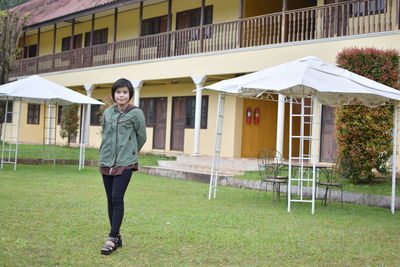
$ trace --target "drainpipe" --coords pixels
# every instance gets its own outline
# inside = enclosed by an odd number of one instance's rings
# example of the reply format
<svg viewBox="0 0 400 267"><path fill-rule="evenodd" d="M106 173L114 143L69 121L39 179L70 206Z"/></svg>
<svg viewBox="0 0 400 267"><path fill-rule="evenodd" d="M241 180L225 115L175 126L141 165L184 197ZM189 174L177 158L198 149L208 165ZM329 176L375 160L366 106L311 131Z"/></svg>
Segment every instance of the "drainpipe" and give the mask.
<svg viewBox="0 0 400 267"><path fill-rule="evenodd" d="M207 76L203 75L199 75L197 76L191 76L192 79L196 86L196 95L195 116L194 137L194 149L192 155L193 156L199 156L199 149L201 118L202 97L202 89L206 80L207 80Z"/></svg>

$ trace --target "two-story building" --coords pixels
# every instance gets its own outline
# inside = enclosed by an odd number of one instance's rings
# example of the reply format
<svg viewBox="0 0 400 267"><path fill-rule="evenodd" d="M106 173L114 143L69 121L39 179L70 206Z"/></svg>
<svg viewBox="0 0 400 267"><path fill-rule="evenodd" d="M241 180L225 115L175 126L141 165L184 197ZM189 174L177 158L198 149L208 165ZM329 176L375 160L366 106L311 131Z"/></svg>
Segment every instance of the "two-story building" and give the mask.
<svg viewBox="0 0 400 267"><path fill-rule="evenodd" d="M316 56L329 63L335 64L336 56L343 48L356 47L374 47L382 49L400 49L399 10L400 0L361 0L357 1L329 0L121 0L57 0L33 0L15 8L22 13L29 12L30 16L20 41L22 53L19 59L15 62L12 77L17 78L35 74L100 100L110 97L110 87L115 80L122 77L132 80L135 88L135 101L144 111L146 118L148 141L142 149L146 151L209 155L213 154L218 94L200 89L203 85L255 71L310 55ZM277 133L277 118L278 102L265 101L227 96L225 105L224 132L221 155L225 157L255 157L260 148L276 146L277 135L284 135L284 156L288 149L288 108L285 115L285 131ZM42 143L44 106L23 103L22 110L20 136L21 142ZM322 124L321 161L331 161L335 150L332 109L324 106ZM99 107L91 106L90 147L98 147L100 142L100 128ZM249 108L259 110L259 124L246 123L246 112ZM201 122L199 127L195 127L196 112L200 112ZM202 106L196 110L196 102ZM65 142L59 138L60 145Z"/></svg>

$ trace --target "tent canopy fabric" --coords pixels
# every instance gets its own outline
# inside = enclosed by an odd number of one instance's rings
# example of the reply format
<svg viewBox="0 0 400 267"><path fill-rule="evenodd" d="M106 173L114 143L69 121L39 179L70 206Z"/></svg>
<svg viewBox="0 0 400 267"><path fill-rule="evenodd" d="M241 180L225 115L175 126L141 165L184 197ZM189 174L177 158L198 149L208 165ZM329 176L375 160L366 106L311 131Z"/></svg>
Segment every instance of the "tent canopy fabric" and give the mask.
<svg viewBox="0 0 400 267"><path fill-rule="evenodd" d="M300 59L235 78L221 81L203 88L205 89L214 90L230 94L239 95L243 97L258 97L265 93L275 93L299 98L311 95L316 96L320 103L326 105L335 107L351 103L355 98L363 104L367 106L377 106L386 103L389 99L396 100L400 100L400 91L336 66L328 64L313 56L309 56Z"/></svg>
<svg viewBox="0 0 400 267"><path fill-rule="evenodd" d="M5 84L0 86L0 100L20 99L24 102L39 104L56 104L60 105L79 104L86 104L103 105L103 103L92 98L50 81L37 75L35 75L13 82Z"/></svg>

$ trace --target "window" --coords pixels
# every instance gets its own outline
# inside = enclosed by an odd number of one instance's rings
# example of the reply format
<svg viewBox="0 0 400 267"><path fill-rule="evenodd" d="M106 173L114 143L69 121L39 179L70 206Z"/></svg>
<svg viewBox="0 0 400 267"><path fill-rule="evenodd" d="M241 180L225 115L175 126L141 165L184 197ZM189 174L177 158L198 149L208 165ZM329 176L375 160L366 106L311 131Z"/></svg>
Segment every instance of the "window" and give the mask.
<svg viewBox="0 0 400 267"><path fill-rule="evenodd" d="M108 28L104 28L104 29L95 30L93 34L94 37L92 45L94 45L103 44L108 42ZM85 35L85 47L86 47L90 46L91 36L91 32L86 32Z"/></svg>
<svg viewBox="0 0 400 267"><path fill-rule="evenodd" d="M12 123L12 117L13 107L13 103L12 101L8 101L7 104L7 113L6 122L8 123ZM3 123L4 121L5 114L6 110L6 101L0 101L0 123Z"/></svg>
<svg viewBox="0 0 400 267"><path fill-rule="evenodd" d="M28 104L28 112L27 123L30 124L39 124L40 120L40 104Z"/></svg>
<svg viewBox="0 0 400 267"><path fill-rule="evenodd" d="M186 120L185 127L188 128L194 128L195 120L195 110L196 100L194 96L192 97L187 97L186 100ZM208 96L202 96L201 120L200 128L205 129L207 128L208 108Z"/></svg>
<svg viewBox="0 0 400 267"><path fill-rule="evenodd" d="M140 108L143 112L145 117L146 127L149 127L154 126L154 120L155 114L154 110L155 98L140 98L139 105Z"/></svg>
<svg viewBox="0 0 400 267"><path fill-rule="evenodd" d="M176 26L177 30L182 29L200 26L201 12L201 8L195 8L197 9L193 9L184 11L177 13L177 17ZM206 6L205 8L203 21L203 25L211 24L212 22L213 11L213 7L211 6Z"/></svg>
<svg viewBox="0 0 400 267"><path fill-rule="evenodd" d="M63 106L59 105L58 107L57 120L57 124L59 125L61 124L62 116Z"/></svg>
<svg viewBox="0 0 400 267"><path fill-rule="evenodd" d="M90 123L90 125L96 126L101 125L102 114L100 110L100 105L91 105ZM99 101L101 101L100 99Z"/></svg>
<svg viewBox="0 0 400 267"><path fill-rule="evenodd" d="M62 46L61 50L63 51L67 51L70 50L71 38L72 37L66 37L62 39ZM78 34L80 35L74 35L74 45L73 49L81 48L82 46L82 34Z"/></svg>
<svg viewBox="0 0 400 267"><path fill-rule="evenodd" d="M146 19L142 21L142 25L141 34L143 36L161 33L167 31L167 27L168 17L169 16L166 15L162 16Z"/></svg>
<svg viewBox="0 0 400 267"><path fill-rule="evenodd" d="M27 46L24 47L24 58L29 58L38 56L37 55L37 44L33 45Z"/></svg>

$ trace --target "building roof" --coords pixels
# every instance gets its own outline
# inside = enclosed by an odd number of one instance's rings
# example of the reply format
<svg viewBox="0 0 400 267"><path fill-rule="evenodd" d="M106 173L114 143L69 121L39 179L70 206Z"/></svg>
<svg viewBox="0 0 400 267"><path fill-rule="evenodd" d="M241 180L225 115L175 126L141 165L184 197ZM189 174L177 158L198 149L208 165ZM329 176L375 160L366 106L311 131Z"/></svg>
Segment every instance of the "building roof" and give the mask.
<svg viewBox="0 0 400 267"><path fill-rule="evenodd" d="M82 12L91 9L107 5L116 2L124 2L119 0L33 0L13 8L12 10L30 14L25 26L30 26L54 20L55 19Z"/></svg>

